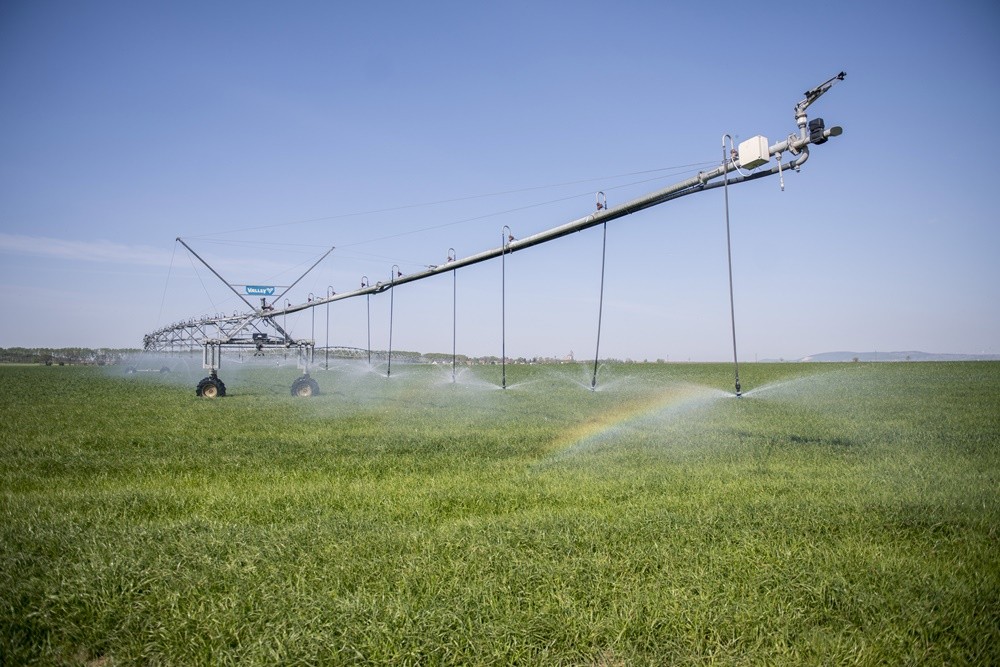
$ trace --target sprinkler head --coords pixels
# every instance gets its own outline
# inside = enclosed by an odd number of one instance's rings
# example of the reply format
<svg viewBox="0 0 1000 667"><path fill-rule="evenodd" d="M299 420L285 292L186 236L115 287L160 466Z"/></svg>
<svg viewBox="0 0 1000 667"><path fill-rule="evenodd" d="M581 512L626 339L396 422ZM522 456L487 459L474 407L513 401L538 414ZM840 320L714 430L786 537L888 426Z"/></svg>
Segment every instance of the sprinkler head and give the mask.
<svg viewBox="0 0 1000 667"><path fill-rule="evenodd" d="M735 383L736 397L738 398L742 396L740 381L739 383L739 379L737 379Z"/></svg>

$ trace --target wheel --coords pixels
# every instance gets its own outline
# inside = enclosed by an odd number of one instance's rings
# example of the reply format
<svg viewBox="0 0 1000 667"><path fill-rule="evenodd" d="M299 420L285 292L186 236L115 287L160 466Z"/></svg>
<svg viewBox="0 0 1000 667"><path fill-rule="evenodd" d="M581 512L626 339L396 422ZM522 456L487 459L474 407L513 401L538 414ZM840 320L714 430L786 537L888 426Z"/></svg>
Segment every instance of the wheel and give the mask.
<svg viewBox="0 0 1000 667"><path fill-rule="evenodd" d="M319 387L317 382L309 376L303 376L296 379L291 386L291 395L305 398L315 396L319 394Z"/></svg>
<svg viewBox="0 0 1000 667"><path fill-rule="evenodd" d="M221 397L226 395L226 389L224 383L217 377L210 376L200 381L196 389L196 395L205 398L212 398Z"/></svg>

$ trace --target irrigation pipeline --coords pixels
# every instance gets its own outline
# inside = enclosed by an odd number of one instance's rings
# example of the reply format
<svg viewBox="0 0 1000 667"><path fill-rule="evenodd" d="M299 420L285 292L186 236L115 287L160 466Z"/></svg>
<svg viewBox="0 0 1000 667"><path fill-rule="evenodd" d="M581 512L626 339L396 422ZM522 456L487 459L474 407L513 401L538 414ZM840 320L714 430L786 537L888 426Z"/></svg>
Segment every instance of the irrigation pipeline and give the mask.
<svg viewBox="0 0 1000 667"><path fill-rule="evenodd" d="M430 266L425 270L406 275L401 275L395 266L389 283L380 281L372 285L363 279L360 289L337 294L329 293L324 297L293 306L287 302L284 308L267 307L258 310L220 276L185 243L178 239L183 245L236 293L239 298L254 309L253 313L233 318L239 320L238 329L246 328L252 318L267 318L288 341L288 335L275 322L275 318L344 299L381 293L394 287L497 258L588 229L691 194L727 186L777 175L783 177L783 171L790 169L797 171L809 157L809 144L821 144L843 132L840 127L825 128L821 119L809 122L805 110L834 84L846 76L843 72L805 93L805 98L795 106L795 118L800 132L768 147L768 157L777 156L777 166L747 173L738 168L733 176L726 159L716 168L613 207L604 207L589 215L523 238L515 239L507 235L500 246L463 258L457 258L451 253L443 265ZM167 339L179 327L191 327L190 323L169 326L147 335L146 340ZM795 158L783 166L781 156L787 151ZM288 292L287 288L274 302Z"/></svg>

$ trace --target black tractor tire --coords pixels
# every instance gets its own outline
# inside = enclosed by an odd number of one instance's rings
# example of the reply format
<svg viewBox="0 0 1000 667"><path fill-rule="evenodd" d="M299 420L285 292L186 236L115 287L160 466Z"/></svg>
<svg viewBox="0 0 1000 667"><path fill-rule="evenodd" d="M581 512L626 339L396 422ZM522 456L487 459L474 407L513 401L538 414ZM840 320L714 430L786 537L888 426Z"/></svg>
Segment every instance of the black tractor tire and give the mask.
<svg viewBox="0 0 1000 667"><path fill-rule="evenodd" d="M291 396L306 398L318 395L320 392L318 383L311 377L305 375L296 379L291 386Z"/></svg>
<svg viewBox="0 0 1000 667"><path fill-rule="evenodd" d="M226 388L224 383L217 377L210 377L203 378L198 384L196 390L196 395L205 398L211 398L222 397L226 395Z"/></svg>

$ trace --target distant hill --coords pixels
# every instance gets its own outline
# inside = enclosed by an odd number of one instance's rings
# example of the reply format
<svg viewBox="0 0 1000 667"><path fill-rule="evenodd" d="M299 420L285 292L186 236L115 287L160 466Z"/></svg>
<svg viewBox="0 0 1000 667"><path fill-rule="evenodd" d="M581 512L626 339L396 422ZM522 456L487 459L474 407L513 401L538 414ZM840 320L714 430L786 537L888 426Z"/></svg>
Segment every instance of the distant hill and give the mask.
<svg viewBox="0 0 1000 667"><path fill-rule="evenodd" d="M876 362L935 361L973 361L986 360L995 361L1000 360L1000 354L965 354L931 353L915 351L867 352L835 351L806 356L798 360L802 362Z"/></svg>

